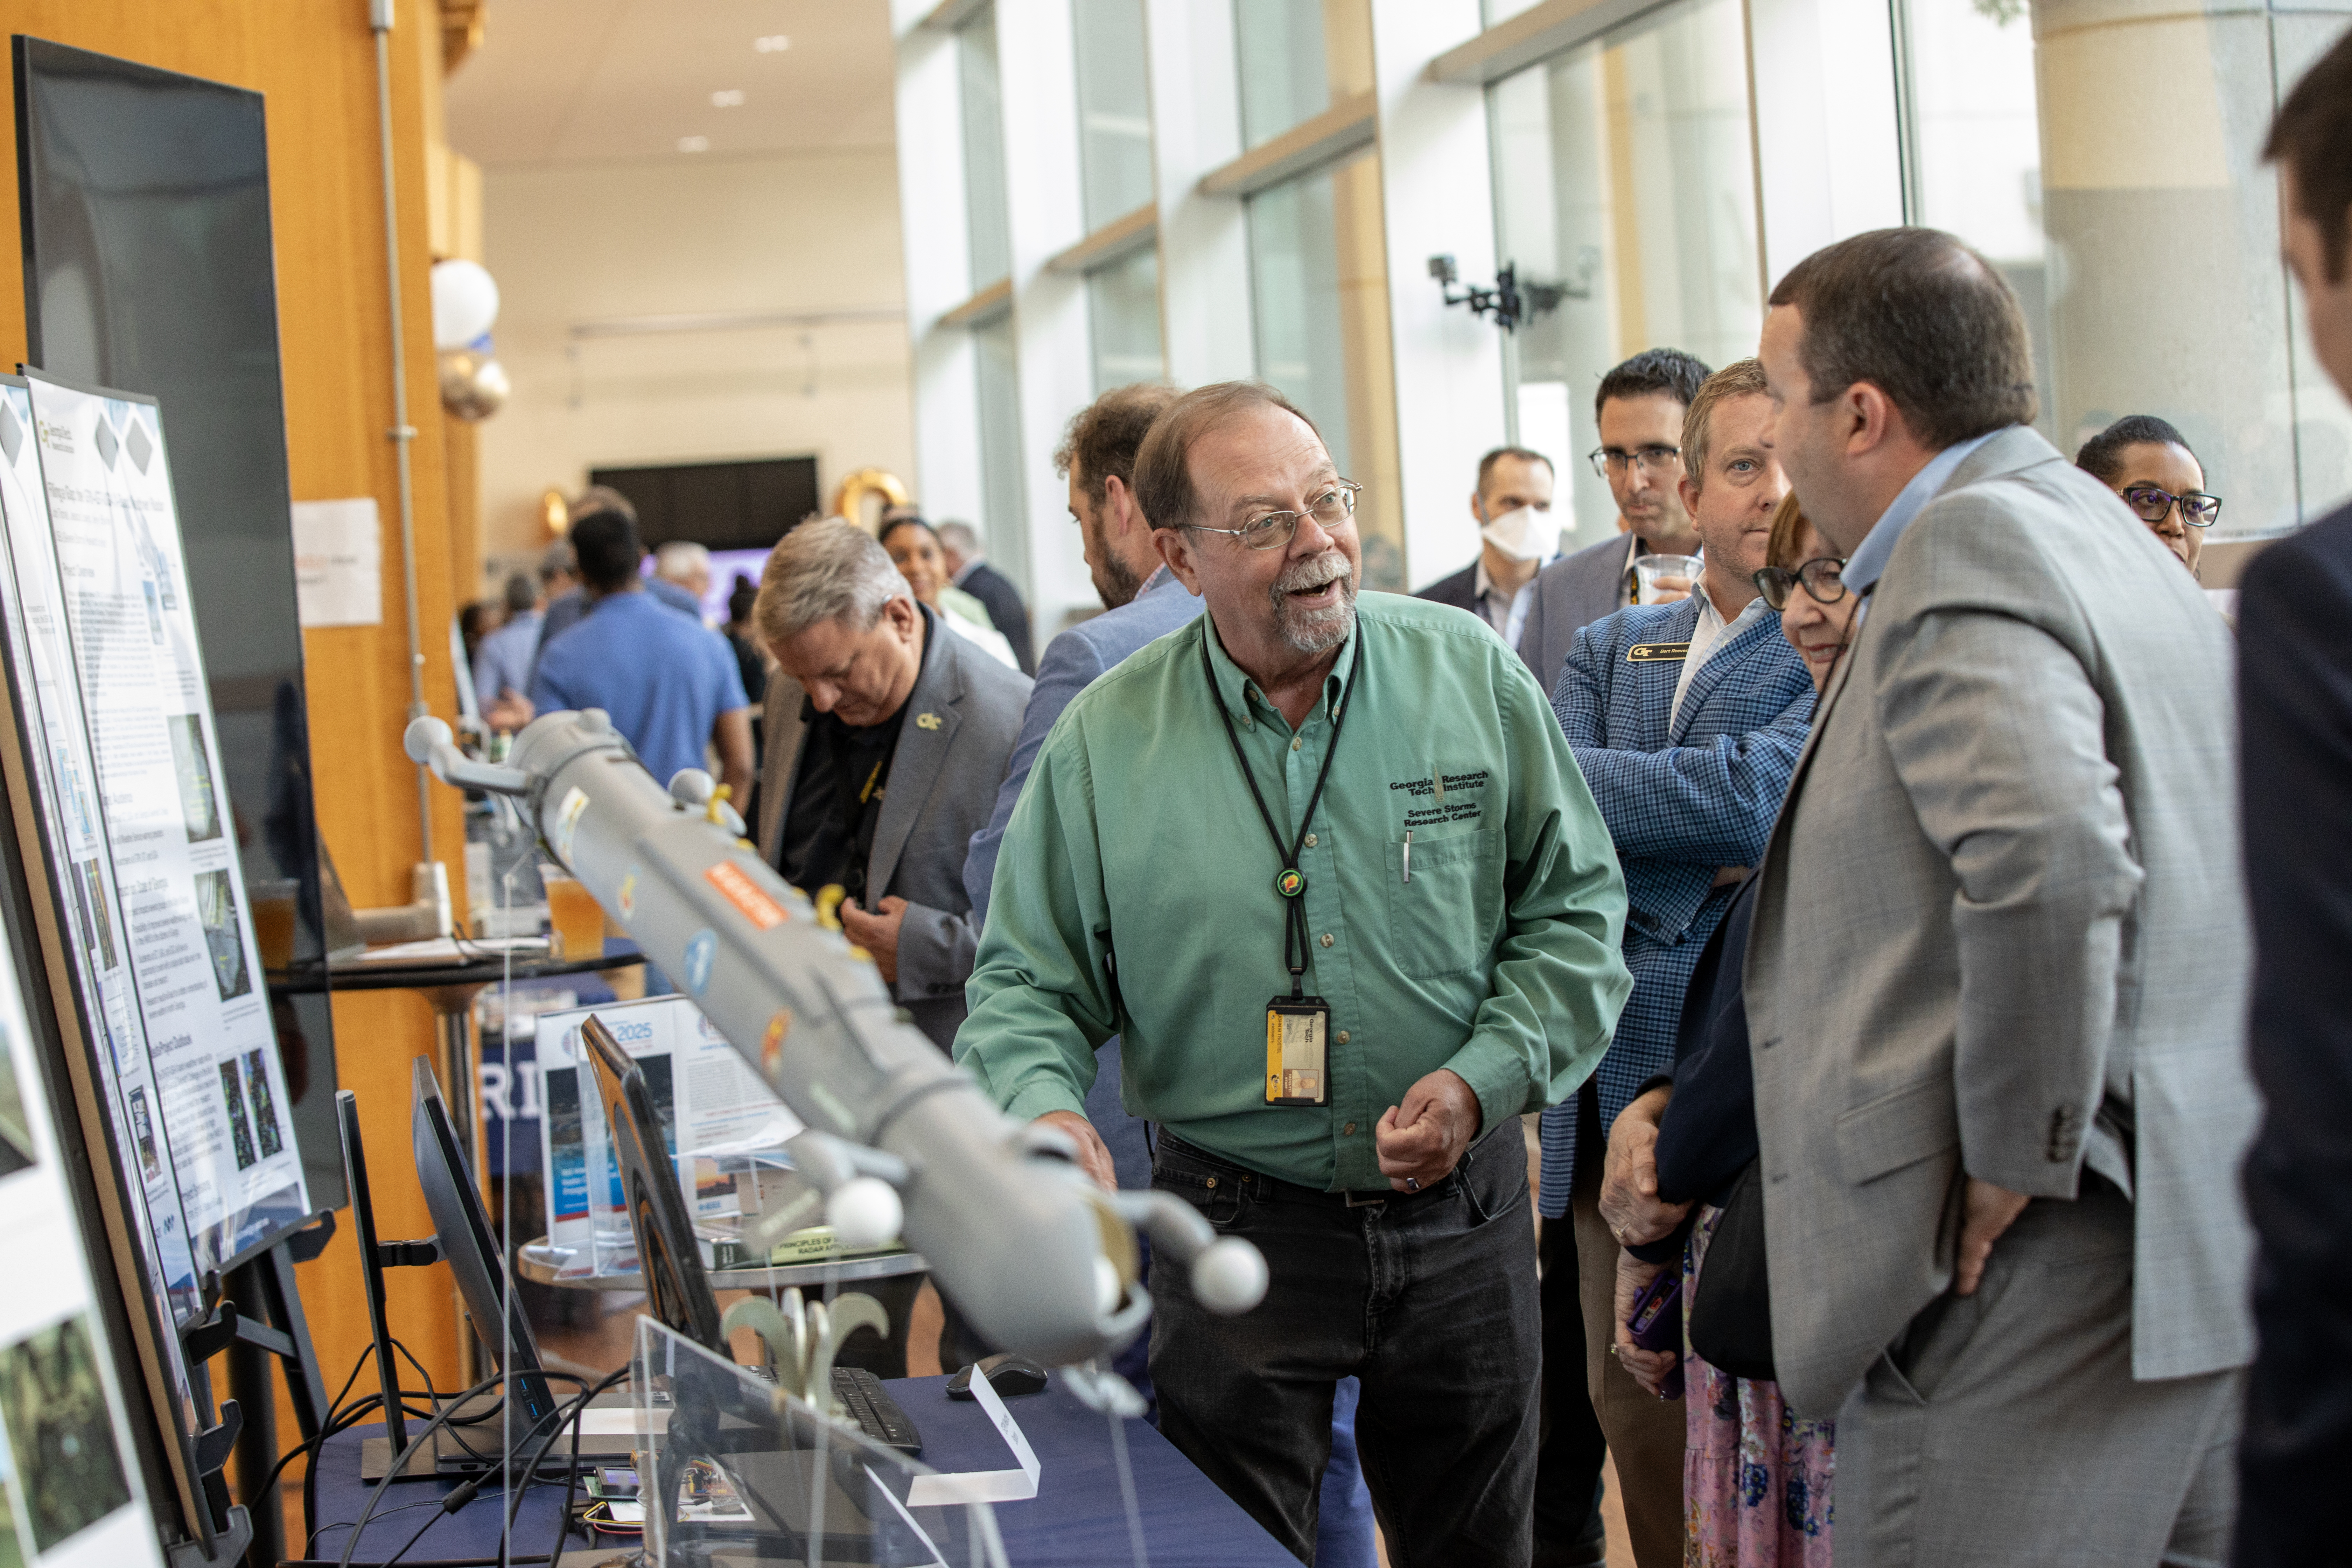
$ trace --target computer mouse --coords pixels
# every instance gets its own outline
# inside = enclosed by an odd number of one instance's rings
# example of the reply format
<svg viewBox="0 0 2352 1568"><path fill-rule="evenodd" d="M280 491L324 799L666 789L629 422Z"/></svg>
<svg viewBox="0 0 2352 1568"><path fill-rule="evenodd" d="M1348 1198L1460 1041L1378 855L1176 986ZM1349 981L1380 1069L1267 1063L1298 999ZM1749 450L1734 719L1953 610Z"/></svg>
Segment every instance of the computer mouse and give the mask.
<svg viewBox="0 0 2352 1568"><path fill-rule="evenodd" d="M1010 1352L1002 1352L983 1358L976 1365L984 1371L993 1389L1002 1397L1008 1398L1042 1392L1047 1384L1047 1372L1033 1360ZM968 1401L976 1398L970 1387L972 1366L966 1366L950 1379L946 1388L949 1398Z"/></svg>

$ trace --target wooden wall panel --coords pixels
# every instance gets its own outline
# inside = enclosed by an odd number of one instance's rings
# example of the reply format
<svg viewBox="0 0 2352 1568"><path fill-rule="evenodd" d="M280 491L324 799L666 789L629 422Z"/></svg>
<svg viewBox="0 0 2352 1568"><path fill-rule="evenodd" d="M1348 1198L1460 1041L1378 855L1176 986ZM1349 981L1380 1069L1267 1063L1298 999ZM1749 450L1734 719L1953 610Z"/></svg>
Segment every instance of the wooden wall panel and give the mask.
<svg viewBox="0 0 2352 1568"><path fill-rule="evenodd" d="M383 522L383 625L315 630L305 635L318 819L355 904L403 903L420 849L415 773L398 748L409 697L393 424L374 47L363 0L0 0L5 28L258 90L266 95L292 496L300 500L374 496ZM425 118L439 114L440 20L432 0L398 0L392 53L396 175L413 446L418 583L429 705L446 717L454 710L446 632L454 595L446 466L429 325ZM432 1232L409 1163L409 1059L434 1047L430 1013L421 999L399 993L339 996L334 1006L341 1083L360 1095L383 1235L396 1238ZM332 1392L362 1349L368 1327L348 1225L326 1253L300 1269L301 1289ZM442 1383L456 1377L456 1331L446 1270L396 1270L390 1286L394 1330ZM17 210L13 193L0 206L0 355L13 365L26 353ZM462 824L457 793L434 786L434 847L462 888ZM14 171L13 115L0 119L0 169Z"/></svg>

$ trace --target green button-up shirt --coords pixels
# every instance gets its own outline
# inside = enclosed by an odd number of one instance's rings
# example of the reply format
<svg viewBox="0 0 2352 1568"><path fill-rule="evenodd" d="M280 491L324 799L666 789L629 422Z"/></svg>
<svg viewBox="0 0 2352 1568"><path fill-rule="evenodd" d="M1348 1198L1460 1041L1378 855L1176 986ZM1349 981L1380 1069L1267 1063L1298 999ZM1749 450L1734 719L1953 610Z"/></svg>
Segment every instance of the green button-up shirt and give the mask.
<svg viewBox="0 0 2352 1568"><path fill-rule="evenodd" d="M1100 1042L1121 1034L1127 1109L1247 1168L1318 1189L1381 1190L1374 1126L1416 1080L1442 1066L1461 1075L1479 1099L1486 1125L1562 1100L1591 1075L1632 984L1620 956L1626 894L1610 837L1549 707L1523 663L1475 616L1416 600L1368 592L1321 700L1295 731L1225 654L1206 615L1133 655L1072 700L1046 739L1006 832L955 1053L1009 1114L1025 1120L1056 1110L1082 1112ZM1266 1105L1267 1000L1289 994L1278 858L1221 723L1201 657L1205 638L1217 688L1278 829L1292 843L1344 709L1336 759L1299 861L1308 937L1307 990L1330 1003L1328 1107Z"/></svg>

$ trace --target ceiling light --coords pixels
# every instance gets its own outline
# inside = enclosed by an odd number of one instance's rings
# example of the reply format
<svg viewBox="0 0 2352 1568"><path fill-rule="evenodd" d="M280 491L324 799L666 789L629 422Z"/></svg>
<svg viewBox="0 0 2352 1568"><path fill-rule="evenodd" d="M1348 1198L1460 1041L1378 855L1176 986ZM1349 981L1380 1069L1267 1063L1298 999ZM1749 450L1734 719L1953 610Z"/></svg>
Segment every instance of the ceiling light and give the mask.
<svg viewBox="0 0 2352 1568"><path fill-rule="evenodd" d="M791 47L792 40L789 36L780 34L755 37L753 45L755 51L762 54L782 52Z"/></svg>
<svg viewBox="0 0 2352 1568"><path fill-rule="evenodd" d="M710 102L714 108L730 108L741 106L745 101L746 95L742 89L721 89L711 92Z"/></svg>
<svg viewBox="0 0 2352 1568"><path fill-rule="evenodd" d="M678 152L690 153L708 152L710 142L707 136L698 135L681 136L677 141L677 145Z"/></svg>

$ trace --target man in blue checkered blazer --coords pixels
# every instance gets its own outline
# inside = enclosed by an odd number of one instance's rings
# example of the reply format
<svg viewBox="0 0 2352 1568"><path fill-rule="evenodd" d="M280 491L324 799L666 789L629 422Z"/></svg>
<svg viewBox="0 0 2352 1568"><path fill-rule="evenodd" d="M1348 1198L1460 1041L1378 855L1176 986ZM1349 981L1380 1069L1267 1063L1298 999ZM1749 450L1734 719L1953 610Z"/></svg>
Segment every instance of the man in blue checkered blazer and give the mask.
<svg viewBox="0 0 2352 1568"><path fill-rule="evenodd" d="M1770 521L1787 488L1764 438L1771 414L1759 366L1748 359L1715 374L1689 406L1682 434L1683 498L1701 537L1707 563L1693 595L1677 603L1633 605L1584 627L1574 641L1553 697L1554 709L1610 828L1624 871L1629 904L1623 954L1635 982L1610 1048L1591 1082L1543 1115L1540 1211L1550 1220L1573 1211L1588 1390L1617 1464L1636 1561L1649 1568L1682 1562L1683 1406L1650 1396L1604 1352L1612 1335L1617 1246L1596 1210L1602 1140L1612 1119L1672 1058L1685 992L1697 960L1747 870L1759 863L1809 727L1815 700L1811 678L1748 576L1765 564ZM1572 1384L1549 1380L1553 1399L1572 1397Z"/></svg>

